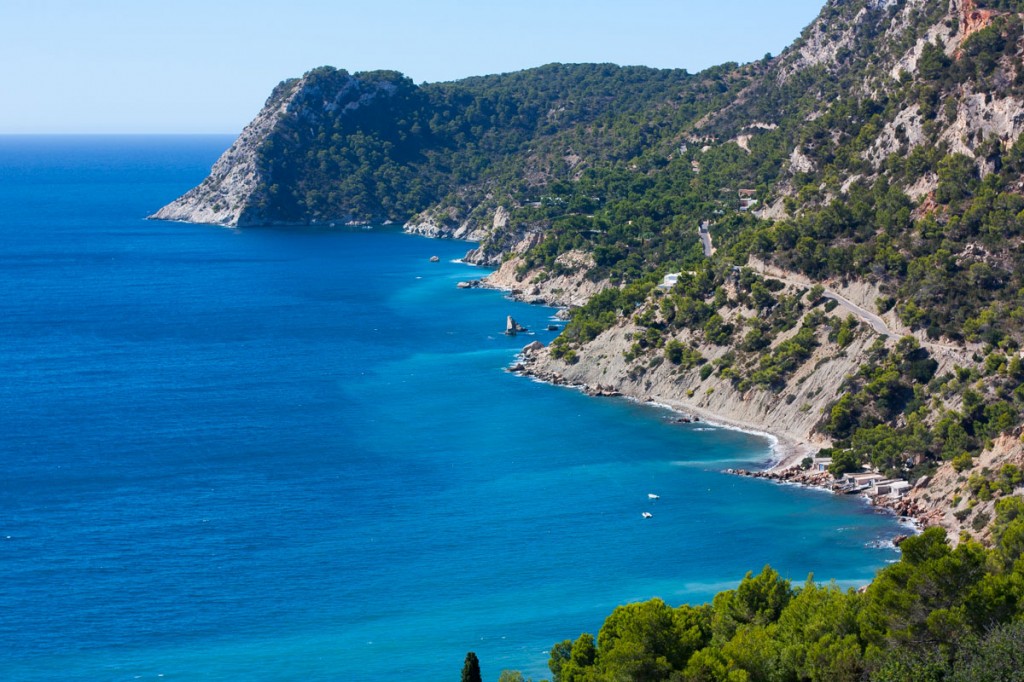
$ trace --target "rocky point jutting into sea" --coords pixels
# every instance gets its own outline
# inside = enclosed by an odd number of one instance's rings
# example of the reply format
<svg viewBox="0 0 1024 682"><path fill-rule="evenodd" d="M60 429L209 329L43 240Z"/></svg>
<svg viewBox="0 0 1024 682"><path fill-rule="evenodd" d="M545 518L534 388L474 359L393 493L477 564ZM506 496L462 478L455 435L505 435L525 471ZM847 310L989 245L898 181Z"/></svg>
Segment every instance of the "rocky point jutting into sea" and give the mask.
<svg viewBox="0 0 1024 682"><path fill-rule="evenodd" d="M608 65L549 65L528 71L419 86L395 71L349 73L324 66L278 86L263 109L202 184L153 217L233 225L402 222L410 233L479 241L464 260L498 268L483 283L527 300L565 306L571 319L552 345L523 354L523 370L534 377L662 403L721 423L775 434L786 465L824 451L837 475L868 467L915 485L907 494L919 519L987 540L999 499L1020 493L1024 320L1018 293L1024 286L1024 193L1022 23L1015 3L966 0L831 0L789 49L751 64L726 64L698 73Z"/></svg>

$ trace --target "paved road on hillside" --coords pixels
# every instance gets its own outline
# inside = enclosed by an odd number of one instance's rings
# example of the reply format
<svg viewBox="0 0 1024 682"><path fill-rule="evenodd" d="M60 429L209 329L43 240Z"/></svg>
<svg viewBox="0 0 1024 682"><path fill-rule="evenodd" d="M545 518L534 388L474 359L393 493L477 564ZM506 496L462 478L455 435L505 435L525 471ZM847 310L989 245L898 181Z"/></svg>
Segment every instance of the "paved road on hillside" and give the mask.
<svg viewBox="0 0 1024 682"><path fill-rule="evenodd" d="M897 338L899 335L890 330L881 317L859 306L836 292L825 289L822 296L827 299L833 300L841 307L867 323L879 334L887 338ZM939 351L964 363L968 362L970 350L960 346L944 344L924 339L918 339L920 345L933 351ZM780 275L768 268L747 265L763 277L774 279L797 288L809 288L814 285L809 279L802 281L791 279ZM709 223L705 222L699 226L699 233L704 249L705 256L710 257L714 252Z"/></svg>
<svg viewBox="0 0 1024 682"><path fill-rule="evenodd" d="M708 259L713 255L714 251L711 234L709 228L709 223L706 220L699 225L698 230L703 247L704 255Z"/></svg>
<svg viewBox="0 0 1024 682"><path fill-rule="evenodd" d="M837 302L840 306L856 315L866 322L878 333L889 338L895 338L897 335L891 331L880 317L854 304L837 293L826 290L823 294L823 297Z"/></svg>
<svg viewBox="0 0 1024 682"><path fill-rule="evenodd" d="M879 316L859 306L837 293L826 289L822 295L825 298L835 301L839 306L852 313L867 323L878 333L888 338L896 338L898 335L891 331ZM755 270L762 276L777 280L794 287L807 289L810 285L806 282L792 280L772 273Z"/></svg>
<svg viewBox="0 0 1024 682"><path fill-rule="evenodd" d="M899 336L887 327L886 323L877 315L853 303L838 293L825 289L823 297L837 302L839 306L852 313L868 324L878 333L888 338L898 338ZM917 340L921 346L935 351L943 351L946 355L952 354L963 362L967 361L969 350L960 346L944 344L920 338ZM800 288L807 288L812 285L805 281L793 280L765 270L754 267L754 271L767 278L775 279L788 285Z"/></svg>

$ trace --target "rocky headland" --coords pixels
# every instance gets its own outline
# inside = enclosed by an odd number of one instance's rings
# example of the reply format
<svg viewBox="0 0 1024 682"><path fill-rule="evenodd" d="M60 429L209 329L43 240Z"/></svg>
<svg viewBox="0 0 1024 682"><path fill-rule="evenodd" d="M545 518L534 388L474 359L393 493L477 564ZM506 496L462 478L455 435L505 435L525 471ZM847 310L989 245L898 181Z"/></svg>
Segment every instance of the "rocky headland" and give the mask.
<svg viewBox="0 0 1024 682"><path fill-rule="evenodd" d="M216 162L202 183L151 215L150 219L178 221L238 227L264 222L256 211L267 183L260 153L270 136L286 115L305 85L303 79L293 79L282 83L275 89L253 121L249 123L231 146Z"/></svg>

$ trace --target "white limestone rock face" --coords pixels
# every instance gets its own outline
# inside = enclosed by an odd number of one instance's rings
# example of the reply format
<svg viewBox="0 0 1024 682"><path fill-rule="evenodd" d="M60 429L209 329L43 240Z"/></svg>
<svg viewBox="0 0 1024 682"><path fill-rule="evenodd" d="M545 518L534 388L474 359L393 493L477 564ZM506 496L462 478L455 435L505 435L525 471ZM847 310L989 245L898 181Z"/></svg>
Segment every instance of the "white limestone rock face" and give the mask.
<svg viewBox="0 0 1024 682"><path fill-rule="evenodd" d="M949 144L951 151L974 156L974 149L983 141L993 138L1009 143L1017 140L1024 131L1024 103L1012 97L995 99L985 94L972 94L961 97L956 118L939 139Z"/></svg>
<svg viewBox="0 0 1024 682"><path fill-rule="evenodd" d="M817 169L814 161L805 154L799 146L792 150L789 160L790 162L789 166L791 173L809 173Z"/></svg>
<svg viewBox="0 0 1024 682"><path fill-rule="evenodd" d="M276 88L256 118L248 124L232 145L216 162L202 183L149 217L155 219L230 226L240 226L257 222L254 213L262 181L258 159L261 146L287 111L289 106L303 87L304 79L294 79L282 83Z"/></svg>
<svg viewBox="0 0 1024 682"><path fill-rule="evenodd" d="M509 213L503 206L497 206L491 224L481 219L478 214L487 212L485 208L478 205L466 215L456 207L443 205L432 207L415 216L403 226L404 232L432 238L457 239L472 241L483 241L505 227L508 221ZM468 258L468 262L478 262ZM486 196L485 201L491 198Z"/></svg>

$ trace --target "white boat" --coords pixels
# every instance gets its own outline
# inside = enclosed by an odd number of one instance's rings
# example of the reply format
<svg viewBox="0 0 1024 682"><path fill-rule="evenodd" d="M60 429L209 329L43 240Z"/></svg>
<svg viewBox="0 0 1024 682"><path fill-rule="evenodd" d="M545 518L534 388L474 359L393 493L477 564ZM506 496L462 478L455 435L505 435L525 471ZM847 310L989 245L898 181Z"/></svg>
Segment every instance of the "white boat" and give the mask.
<svg viewBox="0 0 1024 682"><path fill-rule="evenodd" d="M652 514L649 512L643 512L642 515L644 519L652 518L653 514Z"/></svg>
<svg viewBox="0 0 1024 682"><path fill-rule="evenodd" d="M649 492L648 497L651 500L655 500L660 499L660 496L656 494L650 493Z"/></svg>

